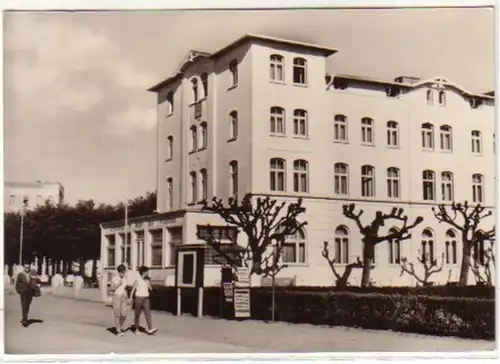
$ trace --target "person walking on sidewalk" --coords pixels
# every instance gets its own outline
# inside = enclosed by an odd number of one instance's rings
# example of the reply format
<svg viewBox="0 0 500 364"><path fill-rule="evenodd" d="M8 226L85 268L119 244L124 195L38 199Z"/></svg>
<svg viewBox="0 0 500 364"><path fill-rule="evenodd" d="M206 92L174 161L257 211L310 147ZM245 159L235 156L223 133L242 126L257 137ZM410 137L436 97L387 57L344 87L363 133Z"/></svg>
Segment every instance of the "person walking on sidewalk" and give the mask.
<svg viewBox="0 0 500 364"><path fill-rule="evenodd" d="M140 319L140 315L144 310L144 313L148 328L146 331L147 334L151 335L157 332L157 328L153 328L151 316L150 297L150 291L152 291L152 287L150 279L148 276L149 269L145 266L141 266L138 270L139 276L134 283L132 289L131 296L134 301L135 316L135 320L133 330L134 333L139 329Z"/></svg>
<svg viewBox="0 0 500 364"><path fill-rule="evenodd" d="M31 304L34 297L39 297L41 294L40 288L39 286L40 280L35 273L31 271L31 268L29 264L24 264L23 271L19 272L16 278L15 287L16 292L20 295L21 304L22 308L22 318L21 322L24 327L27 327L29 324L28 317Z"/></svg>
<svg viewBox="0 0 500 364"><path fill-rule="evenodd" d="M125 322L129 312L130 308L130 301L127 294L126 287L127 283L126 278L126 274L127 270L125 265L121 264L116 268L118 273L113 279L111 283L112 298L112 302L115 320L115 324L116 330L118 336L123 336L124 334L123 326Z"/></svg>

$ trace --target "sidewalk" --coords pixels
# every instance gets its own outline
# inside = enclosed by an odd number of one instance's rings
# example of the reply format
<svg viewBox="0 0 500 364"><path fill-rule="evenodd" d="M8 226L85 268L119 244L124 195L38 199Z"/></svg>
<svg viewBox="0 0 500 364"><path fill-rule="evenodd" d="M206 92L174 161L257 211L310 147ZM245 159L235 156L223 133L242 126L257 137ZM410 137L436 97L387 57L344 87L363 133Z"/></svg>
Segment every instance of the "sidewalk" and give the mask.
<svg viewBox="0 0 500 364"><path fill-rule="evenodd" d="M481 340L474 340L406 334L384 331L376 331L339 327L323 327L304 324L299 325L284 323L267 324L260 321L246 321L242 322L186 316L177 317L165 312L153 311L153 321L159 331L155 336L127 333L125 337L117 337L105 330L113 325L112 310L101 303L55 297L48 294L34 301L30 317L44 321L24 329L19 323L20 315L19 297L12 295L5 298L6 320L5 348L7 353L192 353L303 352L424 351L449 351L458 352L478 350L494 350L495 343ZM19 344L28 342L36 343L31 345ZM126 324L130 324L130 316Z"/></svg>

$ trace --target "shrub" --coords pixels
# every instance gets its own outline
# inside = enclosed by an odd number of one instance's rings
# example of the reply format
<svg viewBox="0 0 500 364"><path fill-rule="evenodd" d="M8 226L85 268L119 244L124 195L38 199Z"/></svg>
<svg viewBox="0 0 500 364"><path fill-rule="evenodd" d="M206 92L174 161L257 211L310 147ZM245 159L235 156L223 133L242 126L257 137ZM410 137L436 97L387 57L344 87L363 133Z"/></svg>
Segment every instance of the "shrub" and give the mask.
<svg viewBox="0 0 500 364"><path fill-rule="evenodd" d="M358 327L367 329L390 330L442 336L454 336L490 340L495 338L495 300L490 298L462 297L451 296L466 292L470 295L474 293L487 296L491 294L485 287L463 287L438 286L413 289L408 287L383 287L370 289L391 292L398 291L403 292L390 294L376 292L362 293L363 289L352 288L342 291L324 287L290 287L276 289L276 320L294 323L307 323L319 325ZM258 320L271 320L271 289L267 287L254 287L251 291L251 318ZM176 313L177 301L175 287L158 287L151 293L152 308ZM223 305L222 290L218 287L208 287L204 289L203 314L207 316L219 317L223 316ZM197 290L182 289L182 312L197 315Z"/></svg>

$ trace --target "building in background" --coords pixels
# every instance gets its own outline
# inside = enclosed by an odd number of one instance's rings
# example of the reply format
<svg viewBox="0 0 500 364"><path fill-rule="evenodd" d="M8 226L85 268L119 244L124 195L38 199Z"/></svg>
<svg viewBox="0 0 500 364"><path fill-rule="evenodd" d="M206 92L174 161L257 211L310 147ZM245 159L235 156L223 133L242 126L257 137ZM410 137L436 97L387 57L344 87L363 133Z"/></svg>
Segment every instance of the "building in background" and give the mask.
<svg viewBox="0 0 500 364"><path fill-rule="evenodd" d="M291 201L302 196L307 212L301 217L309 223L304 230L288 240L283 258L289 267L280 272L280 277L293 280L296 285L331 285L334 279L327 262L320 254L324 241L329 241L340 270L362 254L361 236L355 223L342 215L342 204L351 203L364 210L363 222L371 222L377 210L388 211L394 207L403 208L410 221L421 215L425 221L412 231L412 239L399 243L384 243L377 246L372 277L378 285L414 285L414 279L407 276L400 277L400 263L403 256L414 263L423 248L437 258L446 253L445 268L434 280L442 282L458 280L461 257L460 233L436 220L431 209L436 204L467 200L494 209L494 93L474 93L442 76L426 79L402 76L390 81L342 74L335 70L327 74L326 58L337 53L337 49L287 40L254 35L247 35L215 53L190 52L174 75L151 88L157 95L157 170L157 208L160 214L131 220L126 241L124 221L102 224L102 261L106 271L111 272L118 263L125 261L133 268L144 263L151 267L151 277L168 285L174 285L175 251L181 246L204 243L196 238L197 224L225 225L218 217L200 211L200 201L216 196L226 200L232 196L240 198L247 193ZM206 286L219 284L220 268L213 260L213 252L206 248L204 282ZM352 273L350 284L359 285L361 270ZM494 226L494 216L483 221L486 230Z"/></svg>
<svg viewBox="0 0 500 364"><path fill-rule="evenodd" d="M44 204L48 201L52 204L62 204L64 200L64 186L59 182L52 182L37 181L33 182L4 182L4 212L18 212L22 209L24 204L26 204L26 208L31 209Z"/></svg>

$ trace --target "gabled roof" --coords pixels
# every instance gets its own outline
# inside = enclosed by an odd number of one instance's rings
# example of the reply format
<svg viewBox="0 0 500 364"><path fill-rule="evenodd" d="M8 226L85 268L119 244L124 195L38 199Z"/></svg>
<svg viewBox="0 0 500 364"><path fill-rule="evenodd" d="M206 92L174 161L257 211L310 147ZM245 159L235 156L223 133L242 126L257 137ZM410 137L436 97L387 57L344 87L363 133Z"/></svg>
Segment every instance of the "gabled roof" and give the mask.
<svg viewBox="0 0 500 364"><path fill-rule="evenodd" d="M462 86L454 82L453 82L442 76L434 77L433 78L413 83L407 83L375 79L359 76L341 74L337 74L332 76L332 83L335 78L356 81L369 84L377 84L389 86L396 86L405 88L410 89L414 89L430 84L439 83L445 86L451 87L455 89L460 93L467 96L490 100L494 100L494 91L488 92L490 93L480 94L474 93L466 89Z"/></svg>
<svg viewBox="0 0 500 364"><path fill-rule="evenodd" d="M178 79L196 59L201 57L215 59L221 56L231 50L251 40L258 40L258 41L285 45L298 48L307 49L317 52L327 57L339 51L336 49L302 42L294 41L272 37L253 34L247 34L242 37L213 53L202 52L193 50L189 52L175 72L172 76L157 84L148 89L147 91L156 92L164 86Z"/></svg>

